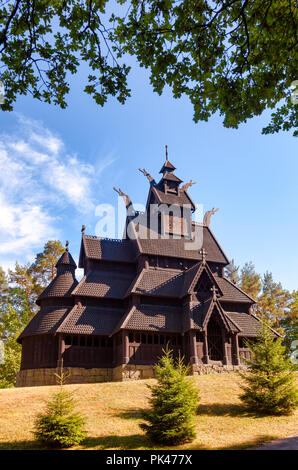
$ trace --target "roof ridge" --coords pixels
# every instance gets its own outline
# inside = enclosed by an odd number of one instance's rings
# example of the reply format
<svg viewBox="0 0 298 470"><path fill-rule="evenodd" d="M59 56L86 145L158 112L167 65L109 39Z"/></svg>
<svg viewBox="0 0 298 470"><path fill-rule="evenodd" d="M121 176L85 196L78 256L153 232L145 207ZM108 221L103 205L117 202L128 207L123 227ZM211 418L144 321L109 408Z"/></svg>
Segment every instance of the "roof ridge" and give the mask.
<svg viewBox="0 0 298 470"><path fill-rule="evenodd" d="M72 292L71 295L75 295L77 290L78 290L82 282L86 280L87 276L90 271L88 271L82 278L78 283Z"/></svg>
<svg viewBox="0 0 298 470"><path fill-rule="evenodd" d="M228 283L237 289L247 297L253 301L255 303L257 303L257 301L250 296L238 286L232 282L225 276L223 276L222 279L226 280ZM219 275L218 277L220 277Z"/></svg>
<svg viewBox="0 0 298 470"><path fill-rule="evenodd" d="M66 320L69 316L70 315L77 309L78 305L79 304L75 304L70 310L63 320L59 326L57 330L58 333L60 329Z"/></svg>
<svg viewBox="0 0 298 470"><path fill-rule="evenodd" d="M224 313L228 318L236 327L239 331L240 333L242 330L235 320L233 320L227 312L222 308L222 309Z"/></svg>

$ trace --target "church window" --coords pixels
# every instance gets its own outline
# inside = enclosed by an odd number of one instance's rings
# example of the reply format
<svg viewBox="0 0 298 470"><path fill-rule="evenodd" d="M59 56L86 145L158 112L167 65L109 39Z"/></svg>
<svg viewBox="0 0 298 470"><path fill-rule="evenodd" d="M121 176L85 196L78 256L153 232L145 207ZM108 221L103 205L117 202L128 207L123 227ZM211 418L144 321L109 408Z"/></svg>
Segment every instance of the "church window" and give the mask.
<svg viewBox="0 0 298 470"><path fill-rule="evenodd" d="M72 344L73 346L77 346L78 344L78 337L77 336L73 336Z"/></svg>
<svg viewBox="0 0 298 470"><path fill-rule="evenodd" d="M92 345L92 337L91 336L87 336L86 346L89 347L93 346Z"/></svg>
<svg viewBox="0 0 298 470"><path fill-rule="evenodd" d="M152 344L152 335L150 334L149 333L147 339L148 337L148 344Z"/></svg>
<svg viewBox="0 0 298 470"><path fill-rule="evenodd" d="M159 342L159 338L157 334L155 334L154 337L154 344L158 344Z"/></svg>
<svg viewBox="0 0 298 470"><path fill-rule="evenodd" d="M160 335L160 344L164 344L164 335Z"/></svg>
<svg viewBox="0 0 298 470"><path fill-rule="evenodd" d="M98 337L95 337L94 340L94 347L99 347L99 341Z"/></svg>
<svg viewBox="0 0 298 470"><path fill-rule="evenodd" d="M71 336L66 336L65 341L65 345L71 345Z"/></svg>
<svg viewBox="0 0 298 470"><path fill-rule="evenodd" d="M134 342L134 337L133 333L130 333L129 336L129 342L132 343Z"/></svg>
<svg viewBox="0 0 298 470"><path fill-rule="evenodd" d="M147 340L146 342L146 336L147 335L143 334L141 336L141 343L146 344Z"/></svg>
<svg viewBox="0 0 298 470"><path fill-rule="evenodd" d="M138 333L136 334L135 335L135 341L136 343L140 343L140 334Z"/></svg>
<svg viewBox="0 0 298 470"><path fill-rule="evenodd" d="M83 347L85 346L85 337L84 336L80 336L80 346Z"/></svg>

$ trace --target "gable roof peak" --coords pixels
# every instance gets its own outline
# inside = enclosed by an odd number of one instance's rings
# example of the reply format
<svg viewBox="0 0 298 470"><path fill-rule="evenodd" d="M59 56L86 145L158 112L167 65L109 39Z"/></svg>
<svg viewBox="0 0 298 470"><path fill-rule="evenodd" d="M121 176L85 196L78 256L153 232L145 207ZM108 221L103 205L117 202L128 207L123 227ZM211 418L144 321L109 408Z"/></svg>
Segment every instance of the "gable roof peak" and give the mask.
<svg viewBox="0 0 298 470"><path fill-rule="evenodd" d="M72 256L69 252L68 249L68 244L66 248L66 249L57 262L55 266L56 266L57 269L60 266L66 266L64 265L73 266L75 270L77 267L77 266Z"/></svg>

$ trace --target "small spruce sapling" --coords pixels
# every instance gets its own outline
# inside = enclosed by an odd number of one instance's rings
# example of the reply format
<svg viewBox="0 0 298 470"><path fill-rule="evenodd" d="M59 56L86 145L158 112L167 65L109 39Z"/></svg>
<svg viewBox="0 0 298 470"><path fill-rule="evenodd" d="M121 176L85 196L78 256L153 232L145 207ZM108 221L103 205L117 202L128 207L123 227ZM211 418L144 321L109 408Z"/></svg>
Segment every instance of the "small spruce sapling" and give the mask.
<svg viewBox="0 0 298 470"><path fill-rule="evenodd" d="M157 384L152 386L148 385L152 394L150 401L151 409L143 413L143 417L149 424L141 423L141 428L146 431L147 436L154 442L164 445L177 445L192 441L196 436L193 420L196 413L199 399L198 395L198 391L190 379L186 377L190 369L183 363L183 358L179 356L177 362L174 361L172 353L167 346L159 362L155 367L155 371L157 380Z"/></svg>
<svg viewBox="0 0 298 470"><path fill-rule="evenodd" d="M62 364L60 373L55 375L60 386L59 391L52 394L52 398L47 404L45 413L41 413L36 417L34 435L36 440L49 447L67 448L79 444L86 436L84 428L84 418L78 413L74 412L75 405L74 403L73 394L65 390L64 386L70 373L64 371Z"/></svg>
<svg viewBox="0 0 298 470"><path fill-rule="evenodd" d="M282 346L282 338L276 339L267 325L263 323L260 331L260 335L254 343L247 341L247 346L251 352L251 359L245 359L248 366L247 372L240 374L244 381L242 388L244 392L240 397L247 409L258 414L267 415L288 415L292 413L298 405L298 392L295 383L295 378L294 365L286 353L285 347Z"/></svg>

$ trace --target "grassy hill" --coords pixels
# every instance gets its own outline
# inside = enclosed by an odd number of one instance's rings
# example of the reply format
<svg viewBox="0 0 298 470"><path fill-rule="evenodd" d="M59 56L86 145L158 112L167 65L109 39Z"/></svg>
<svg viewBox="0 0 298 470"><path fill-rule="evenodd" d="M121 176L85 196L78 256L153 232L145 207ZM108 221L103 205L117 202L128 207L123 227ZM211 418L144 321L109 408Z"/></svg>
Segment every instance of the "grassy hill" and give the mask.
<svg viewBox="0 0 298 470"><path fill-rule="evenodd" d="M276 438L287 437L298 433L298 412L294 415L287 417L269 417L255 418L244 411L238 398L240 379L235 373L225 375L210 375L193 377L199 389L201 399L196 420L197 438L193 443L181 446L180 449L239 449L252 447ZM74 385L66 385L67 389L74 391L77 402L77 407L86 417L87 423L88 437L78 449L151 449L152 446L138 425L141 421L140 416L140 411L148 406L148 397L150 393L146 385L155 381L151 380L130 382ZM30 388L6 389L0 390L0 449L36 449L41 448L33 441L32 432L34 417L45 407L45 401L56 387L34 387Z"/></svg>

